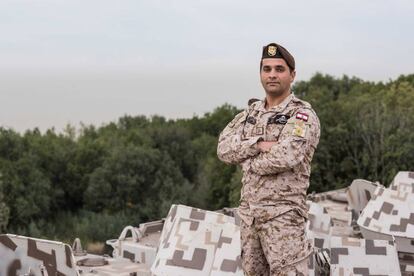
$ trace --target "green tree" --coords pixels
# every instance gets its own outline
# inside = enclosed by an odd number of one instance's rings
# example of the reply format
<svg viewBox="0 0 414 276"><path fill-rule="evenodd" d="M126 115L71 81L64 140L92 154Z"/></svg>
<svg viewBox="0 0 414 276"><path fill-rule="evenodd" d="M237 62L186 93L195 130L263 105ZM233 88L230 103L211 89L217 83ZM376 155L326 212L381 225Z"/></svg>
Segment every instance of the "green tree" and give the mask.
<svg viewBox="0 0 414 276"><path fill-rule="evenodd" d="M4 195L2 191L3 189L1 179L0 182L0 233L4 233L6 231L9 219L10 211L10 210L5 201L4 200ZM1 178L1 174L0 176Z"/></svg>
<svg viewBox="0 0 414 276"><path fill-rule="evenodd" d="M91 175L89 186L85 193L85 201L86 207L94 211L105 211L114 212L122 210L129 210L142 219L152 219L159 218L165 215L169 208L171 202L182 203L187 203L190 196L191 185L188 182L182 175L180 171L168 154L157 149L148 148L130 145L115 148L109 157L104 161L103 165L95 170Z"/></svg>

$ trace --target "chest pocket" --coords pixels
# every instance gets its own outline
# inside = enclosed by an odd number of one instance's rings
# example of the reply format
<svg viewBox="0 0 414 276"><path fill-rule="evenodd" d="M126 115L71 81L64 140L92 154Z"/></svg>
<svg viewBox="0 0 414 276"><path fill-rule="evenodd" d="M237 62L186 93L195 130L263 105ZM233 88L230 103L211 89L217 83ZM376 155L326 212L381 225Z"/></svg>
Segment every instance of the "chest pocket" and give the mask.
<svg viewBox="0 0 414 276"><path fill-rule="evenodd" d="M266 129L266 137L265 137L267 141L278 141L280 135L283 129L286 125L288 120L289 120L290 116L286 114L275 114L268 119Z"/></svg>
<svg viewBox="0 0 414 276"><path fill-rule="evenodd" d="M259 121L257 117L250 116L249 115L243 123L244 125L242 133L242 138L245 139L251 138L253 137L264 136L265 132L265 127L262 122Z"/></svg>

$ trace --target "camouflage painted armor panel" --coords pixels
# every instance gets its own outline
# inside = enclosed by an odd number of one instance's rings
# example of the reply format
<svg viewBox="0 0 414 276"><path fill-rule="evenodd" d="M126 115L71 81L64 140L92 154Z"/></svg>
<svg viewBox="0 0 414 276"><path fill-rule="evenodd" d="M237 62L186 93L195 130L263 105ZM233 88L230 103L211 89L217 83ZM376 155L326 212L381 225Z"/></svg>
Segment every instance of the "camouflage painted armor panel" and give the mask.
<svg viewBox="0 0 414 276"><path fill-rule="evenodd" d="M388 189L380 186L376 189L371 199L363 210L357 222L364 237L368 239L384 239L391 240L395 237L398 250L403 252L414 253L414 172L399 172L395 177Z"/></svg>
<svg viewBox="0 0 414 276"><path fill-rule="evenodd" d="M237 115L226 127L220 135L217 152L220 159L226 163L242 165L243 171L242 187L239 213L244 222L251 225L254 218L261 221L266 221L293 209L297 210L303 217L307 218L306 191L309 185L310 165L313 155L319 141L320 133L319 119L309 104L297 98L292 93L279 105L266 110L264 101L257 101L253 103L245 110ZM277 144L273 146L269 152L261 153L257 147L257 142L262 139L266 141L277 141Z"/></svg>
<svg viewBox="0 0 414 276"><path fill-rule="evenodd" d="M367 275L381 275L398 276L402 274L398 265L398 256L395 244L391 241L362 239L347 237L331 237L330 262L330 275L336 276Z"/></svg>
<svg viewBox="0 0 414 276"><path fill-rule="evenodd" d="M8 276L23 275L60 275L77 276L79 275L77 271L73 254L69 245L63 243L39 239L29 238L21 236L6 234L8 235L0 235L0 275Z"/></svg>
<svg viewBox="0 0 414 276"><path fill-rule="evenodd" d="M172 205L169 213L165 220L164 226L161 235L157 255L151 270L154 275L161 276L170 276L177 275L184 276L203 275L218 276L240 276L244 273L241 268L240 253L240 228L235 223L235 218L222 214L181 205Z"/></svg>

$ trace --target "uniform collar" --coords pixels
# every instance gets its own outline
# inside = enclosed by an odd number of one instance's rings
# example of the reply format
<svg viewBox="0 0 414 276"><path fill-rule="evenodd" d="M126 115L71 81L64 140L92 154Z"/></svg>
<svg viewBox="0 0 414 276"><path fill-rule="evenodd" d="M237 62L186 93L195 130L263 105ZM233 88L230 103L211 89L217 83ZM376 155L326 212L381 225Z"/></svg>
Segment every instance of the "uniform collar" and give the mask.
<svg viewBox="0 0 414 276"><path fill-rule="evenodd" d="M266 112L270 112L268 111L275 112L280 112L284 110L287 106L295 97L293 93L292 93L288 95L281 103L276 106L274 106L267 110L265 109L266 99L265 97L265 99L261 101L260 109L264 110Z"/></svg>

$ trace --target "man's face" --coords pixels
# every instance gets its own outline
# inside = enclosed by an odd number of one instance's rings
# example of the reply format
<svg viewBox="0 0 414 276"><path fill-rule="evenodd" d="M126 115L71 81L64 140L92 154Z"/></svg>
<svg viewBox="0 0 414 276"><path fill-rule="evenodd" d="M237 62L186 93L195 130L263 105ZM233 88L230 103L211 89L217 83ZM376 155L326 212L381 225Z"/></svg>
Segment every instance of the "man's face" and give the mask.
<svg viewBox="0 0 414 276"><path fill-rule="evenodd" d="M280 58L266 58L262 60L262 66L260 72L261 83L262 83L264 89L268 95L277 97L289 93L291 84L294 80L295 76L295 71L291 72L285 60Z"/></svg>

